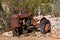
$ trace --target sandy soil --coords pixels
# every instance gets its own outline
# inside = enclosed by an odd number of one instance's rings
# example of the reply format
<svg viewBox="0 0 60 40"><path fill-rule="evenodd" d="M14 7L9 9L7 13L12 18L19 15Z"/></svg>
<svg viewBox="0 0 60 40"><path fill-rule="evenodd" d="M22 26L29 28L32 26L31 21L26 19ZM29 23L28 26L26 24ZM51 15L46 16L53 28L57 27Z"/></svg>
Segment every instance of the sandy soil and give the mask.
<svg viewBox="0 0 60 40"><path fill-rule="evenodd" d="M48 37L39 37L33 36L21 37L12 37L0 36L0 40L60 40L60 39L56 39Z"/></svg>
<svg viewBox="0 0 60 40"><path fill-rule="evenodd" d="M33 35L32 34L28 36L24 36L22 35L18 37L14 36L16 37L12 37L4 36L0 35L0 40L60 40L60 39L52 38L49 36L44 35L44 36L39 33L37 33Z"/></svg>

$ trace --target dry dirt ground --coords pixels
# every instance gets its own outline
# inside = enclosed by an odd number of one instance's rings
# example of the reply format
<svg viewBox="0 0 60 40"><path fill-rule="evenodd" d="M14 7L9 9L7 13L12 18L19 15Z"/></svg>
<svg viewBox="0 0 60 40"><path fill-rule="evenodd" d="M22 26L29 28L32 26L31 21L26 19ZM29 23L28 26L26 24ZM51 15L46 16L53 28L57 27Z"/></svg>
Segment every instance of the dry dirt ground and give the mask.
<svg viewBox="0 0 60 40"><path fill-rule="evenodd" d="M33 36L21 37L12 37L0 36L0 40L60 40L60 39L56 39L48 37L39 37Z"/></svg>
<svg viewBox="0 0 60 40"><path fill-rule="evenodd" d="M11 37L5 36L0 35L0 40L60 40L60 39L52 38L48 36L44 35L39 34L41 33L35 33L37 34L32 34L28 36L25 35L25 36L22 35L18 37L14 36L16 37L12 37L10 36Z"/></svg>

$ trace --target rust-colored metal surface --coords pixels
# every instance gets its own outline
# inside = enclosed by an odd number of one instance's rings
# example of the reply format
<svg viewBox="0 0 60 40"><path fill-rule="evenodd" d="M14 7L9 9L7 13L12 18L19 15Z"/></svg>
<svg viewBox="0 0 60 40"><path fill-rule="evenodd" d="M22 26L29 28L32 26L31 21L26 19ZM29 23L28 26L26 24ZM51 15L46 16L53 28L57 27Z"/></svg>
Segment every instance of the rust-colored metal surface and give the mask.
<svg viewBox="0 0 60 40"><path fill-rule="evenodd" d="M29 14L25 13L21 15L20 14L20 18L27 18L31 15Z"/></svg>
<svg viewBox="0 0 60 40"><path fill-rule="evenodd" d="M25 12L21 14L18 14L20 19L25 18L23 19L28 18L31 16L31 15L32 14L28 11Z"/></svg>
<svg viewBox="0 0 60 40"><path fill-rule="evenodd" d="M33 19L31 19L31 24L35 26L37 25L36 21Z"/></svg>
<svg viewBox="0 0 60 40"><path fill-rule="evenodd" d="M36 28L38 28L40 24L41 23L37 23L34 19L31 19L31 24Z"/></svg>
<svg viewBox="0 0 60 40"><path fill-rule="evenodd" d="M47 31L51 28L49 26L51 25L47 24L45 26L45 32L49 32Z"/></svg>
<svg viewBox="0 0 60 40"><path fill-rule="evenodd" d="M16 14L14 14L10 16L10 26L13 28L18 28L20 24L19 23L19 16Z"/></svg>

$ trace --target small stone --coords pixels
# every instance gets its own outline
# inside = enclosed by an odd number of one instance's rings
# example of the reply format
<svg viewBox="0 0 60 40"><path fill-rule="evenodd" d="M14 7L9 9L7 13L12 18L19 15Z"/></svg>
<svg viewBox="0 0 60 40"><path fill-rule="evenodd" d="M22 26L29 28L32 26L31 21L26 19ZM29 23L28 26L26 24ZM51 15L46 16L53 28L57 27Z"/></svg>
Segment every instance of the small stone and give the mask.
<svg viewBox="0 0 60 40"><path fill-rule="evenodd" d="M4 36L10 36L8 37L13 36L12 31L7 32L1 34Z"/></svg>
<svg viewBox="0 0 60 40"><path fill-rule="evenodd" d="M41 33L39 32L35 32L35 36L40 37L41 35Z"/></svg>
<svg viewBox="0 0 60 40"><path fill-rule="evenodd" d="M47 32L46 37L48 37L52 34L48 33Z"/></svg>

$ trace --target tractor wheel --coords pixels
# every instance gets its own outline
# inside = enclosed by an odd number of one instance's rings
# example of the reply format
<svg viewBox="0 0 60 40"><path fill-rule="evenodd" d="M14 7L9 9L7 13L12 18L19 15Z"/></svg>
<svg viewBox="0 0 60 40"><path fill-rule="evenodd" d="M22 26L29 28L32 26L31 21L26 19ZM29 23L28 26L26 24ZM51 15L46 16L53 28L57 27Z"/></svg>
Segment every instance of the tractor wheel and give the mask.
<svg viewBox="0 0 60 40"><path fill-rule="evenodd" d="M50 32L51 28L51 25L49 20L45 19L43 19L40 23L40 29L41 33L47 34L46 33Z"/></svg>

